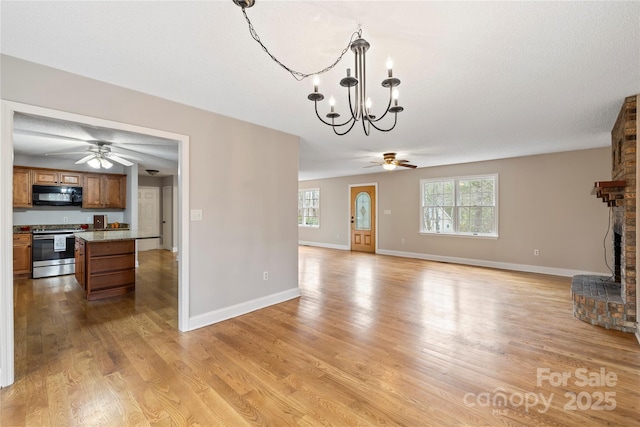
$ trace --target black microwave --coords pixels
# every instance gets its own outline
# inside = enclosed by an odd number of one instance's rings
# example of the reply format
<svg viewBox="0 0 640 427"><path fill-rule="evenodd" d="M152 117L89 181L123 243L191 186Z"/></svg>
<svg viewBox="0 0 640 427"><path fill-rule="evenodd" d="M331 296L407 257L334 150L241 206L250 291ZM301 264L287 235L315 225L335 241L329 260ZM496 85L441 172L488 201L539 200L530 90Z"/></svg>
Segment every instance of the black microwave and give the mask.
<svg viewBox="0 0 640 427"><path fill-rule="evenodd" d="M82 187L58 186L53 186L33 185L32 192L34 206L82 206Z"/></svg>

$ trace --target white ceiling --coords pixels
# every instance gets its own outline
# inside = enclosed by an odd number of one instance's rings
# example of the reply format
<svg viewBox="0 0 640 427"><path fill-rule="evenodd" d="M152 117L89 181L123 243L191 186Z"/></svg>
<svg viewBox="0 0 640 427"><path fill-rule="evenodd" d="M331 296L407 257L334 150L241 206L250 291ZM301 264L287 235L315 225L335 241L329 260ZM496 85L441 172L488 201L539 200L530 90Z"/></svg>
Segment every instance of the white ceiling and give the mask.
<svg viewBox="0 0 640 427"><path fill-rule="evenodd" d="M369 92L376 108L385 104L386 91L378 84L387 75L384 64L389 54L394 60L394 75L401 79L400 102L404 108L395 131L364 136L361 128L354 128L348 136L338 137L317 119L307 95L313 89L310 79L298 82L276 65L251 37L241 10L231 1L133 2L10 2L1 1L1 49L3 53L230 116L300 136L300 180L372 172L363 168L389 150L421 167L606 146L610 144L610 131L624 97L640 92L640 2L463 2L389 1L258 1L247 13L265 46L287 66L309 74L334 62L359 24L372 47L367 54ZM346 95L338 83L353 62L350 51L336 69L321 76L320 91L336 97L338 111L345 111Z"/></svg>

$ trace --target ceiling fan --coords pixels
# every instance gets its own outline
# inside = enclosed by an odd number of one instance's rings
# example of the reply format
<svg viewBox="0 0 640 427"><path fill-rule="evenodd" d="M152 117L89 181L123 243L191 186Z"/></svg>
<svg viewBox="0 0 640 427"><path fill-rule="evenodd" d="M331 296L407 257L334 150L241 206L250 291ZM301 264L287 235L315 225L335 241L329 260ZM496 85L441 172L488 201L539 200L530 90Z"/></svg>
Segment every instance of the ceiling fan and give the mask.
<svg viewBox="0 0 640 427"><path fill-rule="evenodd" d="M408 163L408 160L400 160L396 159L396 153L389 152L391 153L383 153L383 162L370 162L374 164L368 166L364 166L365 168L377 166L381 165L386 170L392 170L399 166L414 169L418 167Z"/></svg>
<svg viewBox="0 0 640 427"><path fill-rule="evenodd" d="M112 161L119 163L125 166L132 166L134 163L126 159L136 160L140 161L141 159L137 157L125 154L117 153L119 154L113 153L110 146L111 142L99 141L85 141L88 143L95 145L95 147L91 147L84 151L80 151L59 153L49 153L44 155L47 156L77 154L87 154L86 156L75 162L75 164L81 164L86 163L90 166L96 169L102 168L107 169L111 168L113 165Z"/></svg>

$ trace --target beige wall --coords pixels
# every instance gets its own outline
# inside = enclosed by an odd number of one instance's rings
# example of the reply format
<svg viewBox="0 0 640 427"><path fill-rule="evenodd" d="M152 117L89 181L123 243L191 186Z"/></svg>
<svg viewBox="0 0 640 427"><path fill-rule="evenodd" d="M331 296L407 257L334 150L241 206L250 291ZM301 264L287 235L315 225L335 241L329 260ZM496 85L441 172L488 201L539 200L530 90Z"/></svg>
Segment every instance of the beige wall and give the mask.
<svg viewBox="0 0 640 427"><path fill-rule="evenodd" d="M203 210L203 221L190 222L190 295L189 308L191 317L213 313L234 313L227 308L282 294L293 295L298 290L296 205L298 150L298 137L127 89L3 55L2 60L2 99L185 135L190 137L190 169L182 172L189 175L190 208ZM264 270L269 270L269 281L263 281ZM0 200L7 205L11 200Z"/></svg>
<svg viewBox="0 0 640 427"><path fill-rule="evenodd" d="M380 253L392 253L436 259L443 259L508 268L570 275L576 272L598 272L609 274L604 261L603 242L608 225L608 207L589 192L594 181L611 179L610 148L603 148L438 167L405 170L331 179L299 182L299 188L320 188L321 214L319 229L299 228L299 241L324 246L346 248L349 244L348 185L378 182L378 248ZM420 197L419 180L425 178L447 177L495 173L499 174L499 239L420 234ZM533 249L539 249L541 255L533 256ZM384 210L390 210L391 214L384 215Z"/></svg>

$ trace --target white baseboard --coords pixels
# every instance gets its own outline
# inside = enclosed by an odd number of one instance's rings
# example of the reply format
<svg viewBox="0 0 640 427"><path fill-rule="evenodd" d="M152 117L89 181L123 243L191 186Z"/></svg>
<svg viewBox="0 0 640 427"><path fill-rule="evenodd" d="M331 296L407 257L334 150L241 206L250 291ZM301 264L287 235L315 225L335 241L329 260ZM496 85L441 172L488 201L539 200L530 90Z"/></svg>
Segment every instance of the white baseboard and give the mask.
<svg viewBox="0 0 640 427"><path fill-rule="evenodd" d="M324 243L314 242L304 241L300 241L299 240L298 245L319 247L331 249L346 250L350 250L350 247L347 245L341 245Z"/></svg>
<svg viewBox="0 0 640 427"><path fill-rule="evenodd" d="M544 274L570 277L581 274L596 275L609 275L609 273L599 272L593 272L559 268L522 264L506 263L493 261L443 256L427 254L398 251L378 249L377 254L396 256L400 257L421 259L433 261L461 264L501 269Z"/></svg>
<svg viewBox="0 0 640 427"><path fill-rule="evenodd" d="M171 248L171 252L175 253L178 252L178 247L175 246Z"/></svg>
<svg viewBox="0 0 640 427"><path fill-rule="evenodd" d="M639 344L640 342L640 332L639 327L640 329L640 323L636 323L636 330L635 335L638 342Z"/></svg>
<svg viewBox="0 0 640 427"><path fill-rule="evenodd" d="M258 298L253 300L216 310L189 318L188 323L188 331L211 325L216 323L254 311L299 297L300 297L300 291L298 287L288 290Z"/></svg>

